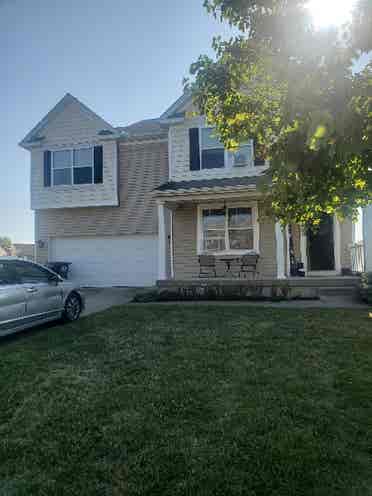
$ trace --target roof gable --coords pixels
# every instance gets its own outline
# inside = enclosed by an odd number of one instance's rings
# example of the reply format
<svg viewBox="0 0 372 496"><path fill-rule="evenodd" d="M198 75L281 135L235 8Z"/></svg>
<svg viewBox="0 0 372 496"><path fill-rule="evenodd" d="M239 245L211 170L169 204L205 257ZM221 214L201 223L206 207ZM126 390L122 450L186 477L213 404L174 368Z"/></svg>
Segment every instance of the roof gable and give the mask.
<svg viewBox="0 0 372 496"><path fill-rule="evenodd" d="M71 94L67 93L47 114L23 139L19 144L26 149L33 144L41 142L45 139L45 135L50 131L53 126L58 126L59 121L63 120L63 114L68 110L74 109L75 114L80 114L81 117L91 123L92 131L93 129L98 133L104 130L114 134L116 133L115 128L110 124L95 113Z"/></svg>
<svg viewBox="0 0 372 496"><path fill-rule="evenodd" d="M192 99L192 95L190 91L186 91L159 117L164 120L178 117L182 116L187 111L192 109L193 107Z"/></svg>

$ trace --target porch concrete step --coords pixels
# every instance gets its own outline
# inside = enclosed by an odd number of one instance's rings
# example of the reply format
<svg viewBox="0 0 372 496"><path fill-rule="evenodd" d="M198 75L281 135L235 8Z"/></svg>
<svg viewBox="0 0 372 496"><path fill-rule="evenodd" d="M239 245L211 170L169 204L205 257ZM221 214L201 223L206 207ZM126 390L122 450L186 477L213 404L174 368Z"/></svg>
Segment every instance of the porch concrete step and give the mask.
<svg viewBox="0 0 372 496"><path fill-rule="evenodd" d="M287 280L291 286L304 286L308 287L329 288L354 288L359 286L360 280L360 276L341 276L319 277L311 277L308 276L303 278L297 277L293 277Z"/></svg>
<svg viewBox="0 0 372 496"><path fill-rule="evenodd" d="M294 277L286 279L257 279L257 280L234 278L212 278L175 279L161 280L157 281L157 286L163 288L203 287L210 286L247 286L270 287L277 287L288 286L294 288L316 288L320 289L351 288L353 289L358 287L360 282L360 278L353 276L335 276L333 277Z"/></svg>
<svg viewBox="0 0 372 496"><path fill-rule="evenodd" d="M358 295L358 286L352 285L354 286L348 286L344 285L346 286L337 286L319 287L319 296L344 296L357 297Z"/></svg>

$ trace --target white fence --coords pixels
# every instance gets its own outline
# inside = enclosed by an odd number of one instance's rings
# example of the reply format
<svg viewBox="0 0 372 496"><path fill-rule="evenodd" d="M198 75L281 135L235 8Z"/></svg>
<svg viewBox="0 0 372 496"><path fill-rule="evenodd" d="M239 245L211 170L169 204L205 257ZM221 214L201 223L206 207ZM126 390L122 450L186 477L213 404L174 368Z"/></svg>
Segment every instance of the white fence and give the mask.
<svg viewBox="0 0 372 496"><path fill-rule="evenodd" d="M355 273L359 273L364 272L365 268L364 251L364 246L363 242L360 242L350 245L351 259L351 264L352 272Z"/></svg>

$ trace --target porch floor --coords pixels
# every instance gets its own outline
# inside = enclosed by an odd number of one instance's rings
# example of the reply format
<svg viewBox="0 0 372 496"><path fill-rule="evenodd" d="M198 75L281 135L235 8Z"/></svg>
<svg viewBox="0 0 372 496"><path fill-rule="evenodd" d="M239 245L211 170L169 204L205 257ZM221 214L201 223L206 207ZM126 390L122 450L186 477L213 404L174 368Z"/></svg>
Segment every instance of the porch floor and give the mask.
<svg viewBox="0 0 372 496"><path fill-rule="evenodd" d="M261 298L271 299L282 298L289 300L304 299L318 299L325 296L342 296L356 301L360 278L356 276L333 276L331 277L294 277L283 279L263 279L217 278L171 279L158 281L157 285L160 292L164 295L171 294L180 299L207 300L213 299L224 300L233 300Z"/></svg>

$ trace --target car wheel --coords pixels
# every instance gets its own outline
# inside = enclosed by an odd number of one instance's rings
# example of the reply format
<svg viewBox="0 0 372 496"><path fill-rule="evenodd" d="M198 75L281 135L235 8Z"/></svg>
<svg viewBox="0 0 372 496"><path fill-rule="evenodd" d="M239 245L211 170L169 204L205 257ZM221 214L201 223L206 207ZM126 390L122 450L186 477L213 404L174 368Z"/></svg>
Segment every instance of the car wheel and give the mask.
<svg viewBox="0 0 372 496"><path fill-rule="evenodd" d="M71 293L67 298L64 309L63 315L63 319L68 322L72 322L78 320L82 311L82 303L80 297L77 293Z"/></svg>

